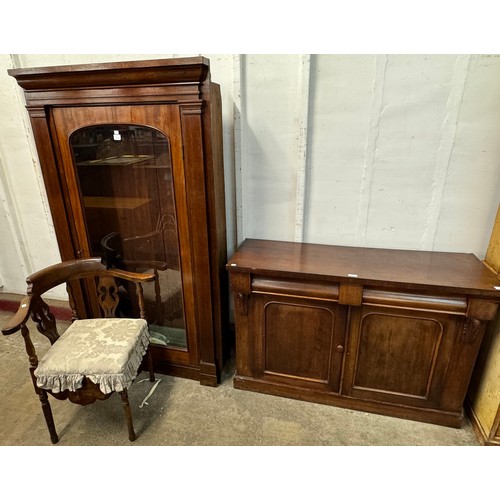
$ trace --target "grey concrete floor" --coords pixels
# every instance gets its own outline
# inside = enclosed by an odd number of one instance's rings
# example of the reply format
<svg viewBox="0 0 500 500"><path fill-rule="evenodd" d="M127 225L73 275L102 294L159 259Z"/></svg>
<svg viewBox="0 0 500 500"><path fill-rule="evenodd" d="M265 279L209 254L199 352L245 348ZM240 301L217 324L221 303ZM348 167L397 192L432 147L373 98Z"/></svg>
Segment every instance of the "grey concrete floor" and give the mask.
<svg viewBox="0 0 500 500"><path fill-rule="evenodd" d="M157 374L157 379L161 381L147 403L140 405L152 387L145 372L141 373L128 391L138 440L132 443L128 441L120 398L116 393L108 399L83 407L68 402L50 399L55 422L60 439L56 446L316 446L479 446L469 420L461 430L371 414L234 389L231 383L235 363L230 363L224 372L222 384L215 388L201 386L199 382ZM28 369L29 364L20 333L0 338L0 446L51 446L38 398L34 392ZM31 322L30 329L37 354L41 357L48 347L48 341L37 332ZM13 314L0 310L0 326ZM66 325L61 322L61 331Z"/></svg>

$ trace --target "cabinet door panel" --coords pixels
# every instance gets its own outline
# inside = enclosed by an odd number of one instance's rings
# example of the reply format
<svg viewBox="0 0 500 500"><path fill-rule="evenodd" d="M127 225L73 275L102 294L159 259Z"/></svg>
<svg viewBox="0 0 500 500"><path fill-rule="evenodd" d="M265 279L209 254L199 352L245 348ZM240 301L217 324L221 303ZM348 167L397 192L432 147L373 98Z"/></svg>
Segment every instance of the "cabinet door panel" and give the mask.
<svg viewBox="0 0 500 500"><path fill-rule="evenodd" d="M347 383L346 391L351 396L384 401L422 406L433 406L439 401L453 344L460 321L460 317L424 312L362 307L360 311L355 311L352 316Z"/></svg>
<svg viewBox="0 0 500 500"><path fill-rule="evenodd" d="M443 325L434 319L416 318L375 313L371 313L363 316L361 323L358 349L357 364L354 381L354 387L397 393L414 397L428 398L430 386L443 332Z"/></svg>
<svg viewBox="0 0 500 500"><path fill-rule="evenodd" d="M346 314L343 308L327 302L259 296L253 296L253 314L256 337L255 351L256 376L287 383L300 384L307 386L321 386L330 391L338 392L342 367L344 334Z"/></svg>
<svg viewBox="0 0 500 500"><path fill-rule="evenodd" d="M314 380L327 381L330 365L329 360L333 342L335 318L331 310L324 308L299 306L275 302L271 302L265 305L264 319L265 323L265 372L286 374Z"/></svg>
<svg viewBox="0 0 500 500"><path fill-rule="evenodd" d="M60 152L60 173L63 185L68 186L69 195L65 201L74 239L75 255L63 258L72 258L92 255L104 257L113 265L134 271L155 271L158 275L158 282L145 290L153 343L156 343L154 358L185 364L196 364L198 360L197 331L195 308L194 281L201 271L192 265L193 244L190 231L191 221L201 215L187 210L186 177L182 152L182 134L179 107L166 105L146 106L80 107L52 108L53 134Z"/></svg>

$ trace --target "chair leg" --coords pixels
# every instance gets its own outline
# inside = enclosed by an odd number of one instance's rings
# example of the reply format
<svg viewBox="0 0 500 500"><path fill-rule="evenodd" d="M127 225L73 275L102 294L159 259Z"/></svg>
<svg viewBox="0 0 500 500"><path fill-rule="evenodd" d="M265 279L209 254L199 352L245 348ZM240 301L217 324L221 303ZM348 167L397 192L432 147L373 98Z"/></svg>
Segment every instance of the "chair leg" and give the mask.
<svg viewBox="0 0 500 500"><path fill-rule="evenodd" d="M39 398L42 406L42 410L44 415L49 432L51 441L55 445L59 440L59 438L56 431L52 413L50 405L46 391L40 389L39 394Z"/></svg>
<svg viewBox="0 0 500 500"><path fill-rule="evenodd" d="M133 426L132 416L128 399L127 389L125 389L119 393L122 400L122 404L124 409L125 415L128 431L130 441L136 441L136 435Z"/></svg>
<svg viewBox="0 0 500 500"><path fill-rule="evenodd" d="M147 357L147 362L149 373L149 378L151 382L155 381L154 369L153 364L153 360L152 353L150 345L148 348Z"/></svg>

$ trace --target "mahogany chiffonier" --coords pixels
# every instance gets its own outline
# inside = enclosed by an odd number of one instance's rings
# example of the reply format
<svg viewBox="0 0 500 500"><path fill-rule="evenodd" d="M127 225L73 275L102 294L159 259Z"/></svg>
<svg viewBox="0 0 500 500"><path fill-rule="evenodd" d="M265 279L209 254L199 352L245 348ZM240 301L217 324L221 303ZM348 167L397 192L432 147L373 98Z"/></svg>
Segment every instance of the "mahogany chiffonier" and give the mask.
<svg viewBox="0 0 500 500"><path fill-rule="evenodd" d="M152 338L155 368L157 372L194 378L207 385L216 385L223 365L226 348L227 313L226 234L222 148L222 121L220 86L211 81L209 60L201 57L18 69L8 71L23 89L32 126L62 260L101 256L109 267L156 274L156 281L143 287ZM99 311L91 283L74 290L75 307L80 317ZM131 289L129 307L137 309Z"/></svg>
<svg viewBox="0 0 500 500"><path fill-rule="evenodd" d="M459 428L463 420L463 404L471 375L487 322L494 318L500 299L500 281L478 258L471 254L360 248L247 239L227 264L232 290L235 296L236 370L233 387Z"/></svg>

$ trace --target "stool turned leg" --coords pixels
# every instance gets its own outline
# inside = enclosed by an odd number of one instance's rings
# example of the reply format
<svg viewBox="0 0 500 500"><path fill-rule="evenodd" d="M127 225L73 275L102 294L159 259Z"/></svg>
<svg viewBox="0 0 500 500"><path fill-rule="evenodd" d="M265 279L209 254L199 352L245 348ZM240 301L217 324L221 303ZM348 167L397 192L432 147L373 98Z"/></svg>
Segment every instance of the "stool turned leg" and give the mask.
<svg viewBox="0 0 500 500"><path fill-rule="evenodd" d="M52 413L50 405L46 391L40 390L39 394L39 398L42 406L42 410L44 415L49 432L51 441L55 445L59 440L59 438L56 431Z"/></svg>
<svg viewBox="0 0 500 500"><path fill-rule="evenodd" d="M130 441L136 441L136 435L133 426L132 416L128 399L128 394L125 388L120 394L125 415L128 431Z"/></svg>

